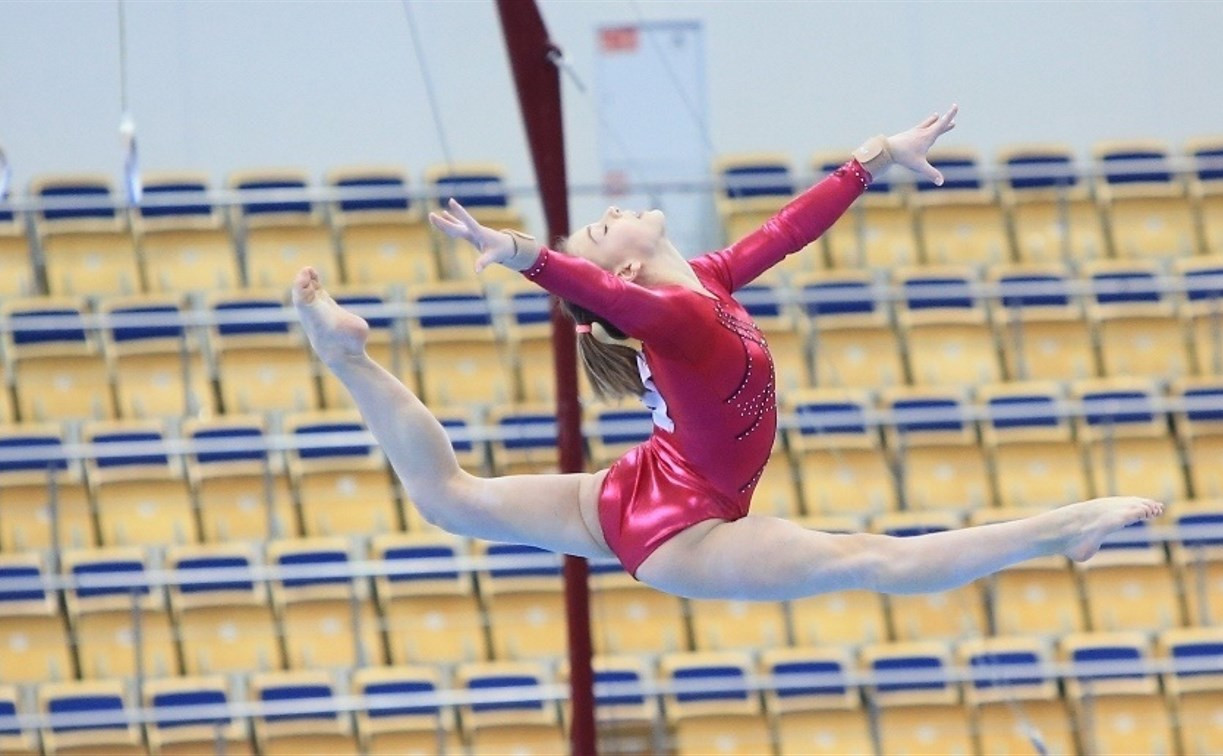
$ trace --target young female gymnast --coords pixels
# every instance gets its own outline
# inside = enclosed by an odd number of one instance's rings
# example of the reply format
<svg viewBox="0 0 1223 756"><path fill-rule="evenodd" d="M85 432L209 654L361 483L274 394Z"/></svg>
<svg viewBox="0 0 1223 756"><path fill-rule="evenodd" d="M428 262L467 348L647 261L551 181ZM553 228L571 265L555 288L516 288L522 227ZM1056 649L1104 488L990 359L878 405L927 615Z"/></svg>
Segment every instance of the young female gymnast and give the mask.
<svg viewBox="0 0 1223 756"><path fill-rule="evenodd" d="M847 588L898 594L947 590L1031 557L1061 553L1078 561L1092 556L1108 533L1163 512L1160 502L1118 496L1076 503L1020 520L903 538L872 534L830 534L809 530L781 518L747 515L752 491L769 456L777 424L773 365L763 336L730 293L825 231L893 161L941 184L942 177L925 159L931 145L954 126L956 106L897 135L872 138L842 167L794 200L756 232L723 250L688 261L667 240L662 212L628 213L612 206L597 221L573 232L561 254L516 233L481 227L456 201L430 219L439 230L479 247L477 271L494 262L512 268L573 305L582 350L594 384L602 393L635 392L654 410L652 437L606 469L595 473L476 477L459 468L444 430L418 398L364 353L368 325L327 296L314 269L304 268L294 281L293 298L313 349L350 392L416 506L428 520L450 532L488 540L522 543L585 557L617 556L626 570L648 585L689 598L783 600ZM642 342L640 356L602 343L607 337L628 335Z"/></svg>

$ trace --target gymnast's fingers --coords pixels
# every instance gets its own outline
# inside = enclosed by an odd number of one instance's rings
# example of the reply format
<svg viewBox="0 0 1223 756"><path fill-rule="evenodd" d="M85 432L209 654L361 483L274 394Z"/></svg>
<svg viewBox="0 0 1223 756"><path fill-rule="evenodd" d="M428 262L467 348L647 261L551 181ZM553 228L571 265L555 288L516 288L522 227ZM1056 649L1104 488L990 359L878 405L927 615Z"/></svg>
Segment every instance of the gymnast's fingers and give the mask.
<svg viewBox="0 0 1223 756"><path fill-rule="evenodd" d="M449 201L449 208L463 225L473 233L481 226L456 199L452 198Z"/></svg>

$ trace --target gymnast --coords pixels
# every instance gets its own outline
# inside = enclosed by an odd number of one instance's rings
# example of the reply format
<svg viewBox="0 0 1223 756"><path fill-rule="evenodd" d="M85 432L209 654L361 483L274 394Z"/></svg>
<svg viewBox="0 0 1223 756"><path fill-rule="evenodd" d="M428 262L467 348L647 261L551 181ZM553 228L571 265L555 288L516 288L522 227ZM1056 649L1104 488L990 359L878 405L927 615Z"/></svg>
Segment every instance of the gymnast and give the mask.
<svg viewBox="0 0 1223 756"><path fill-rule="evenodd" d="M943 177L925 158L934 141L955 126L956 106L896 135L872 137L834 172L790 202L762 227L725 249L688 260L668 240L662 211L632 213L610 206L597 221L578 229L554 251L515 231L496 231L478 224L456 200L429 218L438 230L478 247L477 272L494 263L511 268L561 298L575 321L584 366L599 396L637 395L653 410L652 436L601 472L477 477L460 469L446 432L420 400L365 353L368 324L330 299L312 267L298 272L292 296L312 349L347 388L415 505L428 521L454 534L495 541L518 543L589 558L614 556L640 582L680 596L701 599L785 600L837 590L862 589L895 594L946 591L1028 558L1059 554L1081 561L1092 556L1108 533L1163 512L1160 502L1134 497L1109 497L1069 504L1023 519L907 537L866 533L832 534L811 530L782 518L749 515L750 499L773 446L777 420L773 364L762 333L731 293L822 234L892 162L941 185Z"/></svg>

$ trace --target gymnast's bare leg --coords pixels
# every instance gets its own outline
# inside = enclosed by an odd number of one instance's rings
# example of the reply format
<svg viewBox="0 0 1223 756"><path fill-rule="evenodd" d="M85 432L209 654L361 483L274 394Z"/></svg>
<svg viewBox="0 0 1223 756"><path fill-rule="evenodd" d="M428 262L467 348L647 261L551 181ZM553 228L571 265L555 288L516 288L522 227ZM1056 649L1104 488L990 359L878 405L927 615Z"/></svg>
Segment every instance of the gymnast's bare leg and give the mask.
<svg viewBox="0 0 1223 756"><path fill-rule="evenodd" d="M837 590L862 589L891 594L937 592L957 587L1019 562L1036 557L1061 554L1079 562L1095 554L1106 535L1137 521L1151 519L1164 511L1161 503L1136 497L1109 497L1071 504L1023 519L908 537L895 537L870 533L830 534L806 529L792 522L767 516L751 516L732 522L710 520L689 528L662 545L639 567L637 578L660 589L691 598L732 598L758 600L785 600Z"/></svg>
<svg viewBox="0 0 1223 756"><path fill-rule="evenodd" d="M479 478L460 469L445 431L419 399L364 352L369 326L363 319L339 307L323 289L317 273L310 267L298 272L291 293L307 337L318 356L346 387L412 500L426 520L452 533L483 539L533 545L553 551L589 557L611 556L599 529L595 504L603 474L531 475Z"/></svg>

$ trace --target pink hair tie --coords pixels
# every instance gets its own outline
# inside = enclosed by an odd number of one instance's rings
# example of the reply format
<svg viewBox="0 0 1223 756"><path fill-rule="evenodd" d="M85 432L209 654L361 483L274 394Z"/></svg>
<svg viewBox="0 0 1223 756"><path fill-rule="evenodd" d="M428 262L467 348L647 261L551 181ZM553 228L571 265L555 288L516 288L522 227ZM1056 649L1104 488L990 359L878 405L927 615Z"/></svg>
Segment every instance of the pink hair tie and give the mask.
<svg viewBox="0 0 1223 756"><path fill-rule="evenodd" d="M591 324L587 323L585 324L577 324L575 327L575 332L579 334L584 334L592 332L592 328Z"/></svg>

